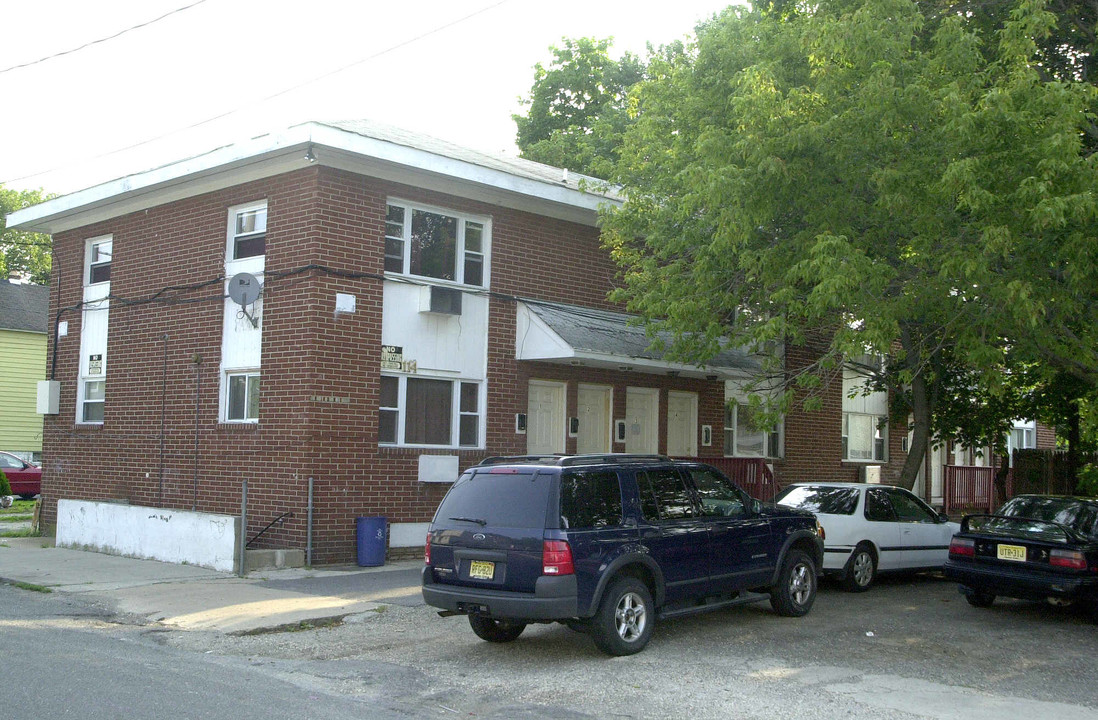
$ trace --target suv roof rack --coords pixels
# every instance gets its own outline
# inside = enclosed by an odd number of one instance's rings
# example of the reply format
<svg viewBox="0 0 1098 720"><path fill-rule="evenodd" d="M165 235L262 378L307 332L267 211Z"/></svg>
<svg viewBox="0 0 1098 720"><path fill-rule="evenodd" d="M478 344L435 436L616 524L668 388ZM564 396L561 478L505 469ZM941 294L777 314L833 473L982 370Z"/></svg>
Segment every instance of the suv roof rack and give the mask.
<svg viewBox="0 0 1098 720"><path fill-rule="evenodd" d="M663 455L653 454L607 453L603 454L559 455L492 456L481 461L478 466L509 464L537 464L567 466L587 465L617 463L672 462L671 458Z"/></svg>

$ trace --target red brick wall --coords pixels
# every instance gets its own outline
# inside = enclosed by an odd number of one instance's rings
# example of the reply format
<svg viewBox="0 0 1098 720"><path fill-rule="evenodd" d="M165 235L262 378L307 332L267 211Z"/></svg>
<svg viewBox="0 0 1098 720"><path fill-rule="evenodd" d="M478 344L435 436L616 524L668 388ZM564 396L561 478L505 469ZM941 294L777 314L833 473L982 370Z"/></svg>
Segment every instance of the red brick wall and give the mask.
<svg viewBox="0 0 1098 720"><path fill-rule="evenodd" d="M858 482L860 469L868 463L842 461L842 434L843 382L841 369L836 369L818 388L798 390L791 411L785 419L785 435L784 458L774 464L777 482L783 485L796 482L825 481ZM888 429L887 463L882 465L881 483L897 484L907 455L902 448L907 434L906 424L894 423ZM792 376L815 362L825 350L826 343L819 340L811 340L803 346L788 346L786 352L787 375ZM820 400L820 410L803 411L804 401L810 397Z"/></svg>
<svg viewBox="0 0 1098 720"><path fill-rule="evenodd" d="M62 383L62 412L45 420L45 523L55 522L57 498L122 499L135 503L189 509L194 501L196 396L198 405L198 510L239 514L242 481L249 481L249 536L286 511L294 513L259 539L258 546L304 546L308 477L315 478L314 559L347 561L354 557L354 517L383 514L392 522L428 521L447 487L417 482L419 449L377 448L377 415L382 281L315 271L279 276L312 263L343 273L382 273L385 205L390 196L492 217L492 289L499 293L604 307L614 269L592 228L327 169L309 169L188 199L55 236L55 284L50 313L81 302L84 240L109 233L114 238L105 421L102 426L75 425L75 392L80 336L80 312L64 312L70 331L58 344L56 379ZM220 283L189 291L170 291L160 296L182 302L133 303L167 288L213 280L224 274L226 212L230 206L267 198L268 226L263 310L262 399L258 426L217 423L222 315ZM626 379L604 372L581 373L563 367L519 368L514 359L515 302L494 298L490 305L488 453L525 452L525 437L514 434L514 412L525 412L527 379L533 375L573 380L569 413L574 414L574 381L613 383L622 403L626 384L695 387L699 385L646 375ZM335 293L355 294L358 312L334 317ZM485 452L458 452L462 468L479 461Z"/></svg>

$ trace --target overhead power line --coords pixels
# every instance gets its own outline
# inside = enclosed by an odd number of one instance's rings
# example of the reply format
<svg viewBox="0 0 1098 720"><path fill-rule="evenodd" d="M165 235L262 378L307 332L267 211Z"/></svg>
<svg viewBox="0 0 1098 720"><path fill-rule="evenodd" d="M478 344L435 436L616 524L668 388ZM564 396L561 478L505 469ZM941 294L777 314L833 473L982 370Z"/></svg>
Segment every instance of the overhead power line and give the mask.
<svg viewBox="0 0 1098 720"><path fill-rule="evenodd" d="M187 10L203 3L208 0L198 0L189 5L170 11L158 17L143 23L126 28L109 36L88 42L78 47L63 51L34 60L0 69L0 74L42 63L60 57L71 54L95 45L109 41L135 30L146 27L177 13Z"/></svg>
<svg viewBox="0 0 1098 720"><path fill-rule="evenodd" d="M402 42L378 51L364 58L324 73L258 100L250 100L234 108L192 124L133 144L105 152L86 159L80 162L88 162L131 150L165 139L227 117L259 103L264 103L392 52L460 24L509 2L511 0L500 0L495 3L422 33ZM60 165L52 168L5 180L0 181L0 185L16 182L44 175L69 166Z"/></svg>

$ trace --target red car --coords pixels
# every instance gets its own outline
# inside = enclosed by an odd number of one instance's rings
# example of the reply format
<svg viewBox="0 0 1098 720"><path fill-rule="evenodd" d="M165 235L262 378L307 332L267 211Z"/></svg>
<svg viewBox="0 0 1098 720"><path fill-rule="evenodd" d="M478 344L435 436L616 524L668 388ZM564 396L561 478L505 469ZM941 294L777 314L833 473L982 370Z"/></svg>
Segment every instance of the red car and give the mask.
<svg viewBox="0 0 1098 720"><path fill-rule="evenodd" d="M0 469L6 476L11 486L12 493L26 499L31 499L40 493L42 473L42 469L30 463L26 463L16 456L6 452L0 452Z"/></svg>

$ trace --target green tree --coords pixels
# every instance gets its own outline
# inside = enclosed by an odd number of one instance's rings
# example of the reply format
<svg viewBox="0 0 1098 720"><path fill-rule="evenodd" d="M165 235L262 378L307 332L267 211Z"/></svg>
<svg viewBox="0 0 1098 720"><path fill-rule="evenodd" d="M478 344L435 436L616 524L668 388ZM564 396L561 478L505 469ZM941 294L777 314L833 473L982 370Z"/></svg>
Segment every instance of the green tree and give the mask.
<svg viewBox="0 0 1098 720"><path fill-rule="evenodd" d="M572 39L564 38L562 47L550 47L554 58L547 68L539 63L535 66L535 78L529 96L522 101L528 110L526 115L512 115L517 127L516 142L524 158L569 169L603 179L609 176L616 161L622 134L631 121L627 107L627 93L644 75L644 64L634 55L626 52L619 61L609 57L613 40L586 38Z"/></svg>
<svg viewBox="0 0 1098 720"><path fill-rule="evenodd" d="M1040 70L1038 41L1051 33L1055 20L1039 0L1019 1L1002 27L988 28L951 12L927 19L910 0L829 1L793 11L783 2L781 12L732 8L699 29L695 46L676 56L651 60L647 80L633 90L640 113L626 136L617 175L628 201L605 217L606 241L623 273L615 297L675 337L668 349L681 360L704 361L726 342L755 348L773 342L804 344L820 336L830 338L816 367L795 377L801 385L818 384L847 358L872 351L890 357L873 381L902 391L914 435L901 481L912 487L942 402L960 389L959 376L986 397L1009 396L1008 362L1051 348L1095 369L1093 335L1073 336L1094 297L1094 265L1095 167L1082 153L1082 131L1094 91L1087 83L1050 80ZM787 386L786 407L796 390Z"/></svg>
<svg viewBox="0 0 1098 720"><path fill-rule="evenodd" d="M31 282L38 284L49 284L52 254L52 244L49 235L6 229L6 215L13 212L49 199L42 191L17 191L0 186L0 277L6 278L12 273L28 277Z"/></svg>

